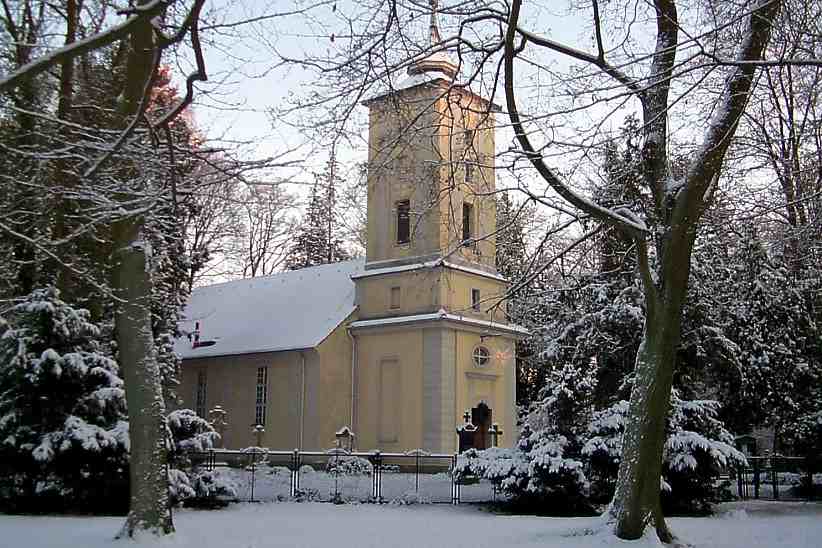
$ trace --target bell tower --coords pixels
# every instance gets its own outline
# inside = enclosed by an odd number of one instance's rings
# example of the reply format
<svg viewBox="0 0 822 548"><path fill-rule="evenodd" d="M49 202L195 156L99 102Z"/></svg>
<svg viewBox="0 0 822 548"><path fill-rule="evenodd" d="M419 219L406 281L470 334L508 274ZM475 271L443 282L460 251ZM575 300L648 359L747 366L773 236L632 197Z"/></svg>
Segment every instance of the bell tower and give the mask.
<svg viewBox="0 0 822 548"><path fill-rule="evenodd" d="M348 325L355 349L354 430L361 432L360 445L389 451L421 448L427 451L453 451L458 449L456 431L464 411L485 406L490 417L512 436L501 444L510 445L515 439L515 340L528 332L507 322L505 300L507 282L495 269L496 242L494 114L499 108L457 81L458 67L449 56L439 33L436 0L432 0L427 55L413 60L397 85L363 103L369 108L369 145L366 261L364 271L355 275L357 318Z"/></svg>
<svg viewBox="0 0 822 548"><path fill-rule="evenodd" d="M424 262L444 257L456 263L468 264L495 274L495 231L496 223L494 193L494 113L498 108L466 87L455 83L458 68L444 51L436 51L441 44L436 15L436 4L432 3L429 49L436 52L409 63L405 77L392 90L364 102L369 108L369 141L367 267Z"/></svg>

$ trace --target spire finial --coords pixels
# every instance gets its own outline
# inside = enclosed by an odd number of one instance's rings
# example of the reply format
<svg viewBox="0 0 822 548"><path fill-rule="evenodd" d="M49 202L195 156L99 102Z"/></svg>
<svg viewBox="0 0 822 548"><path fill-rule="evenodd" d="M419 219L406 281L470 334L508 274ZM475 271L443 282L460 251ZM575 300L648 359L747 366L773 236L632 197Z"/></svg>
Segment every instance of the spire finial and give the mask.
<svg viewBox="0 0 822 548"><path fill-rule="evenodd" d="M438 0L429 0L431 10L429 30L430 31L428 48L430 51L429 55L412 63L408 68L408 73L411 75L429 73L434 74L438 74L445 77L449 80L453 80L457 72L457 67L449 58L443 47L437 19L438 11Z"/></svg>
<svg viewBox="0 0 822 548"><path fill-rule="evenodd" d="M438 26L437 14L438 12L438 0L430 0L431 13L430 18L430 45L435 46L441 42L441 37Z"/></svg>

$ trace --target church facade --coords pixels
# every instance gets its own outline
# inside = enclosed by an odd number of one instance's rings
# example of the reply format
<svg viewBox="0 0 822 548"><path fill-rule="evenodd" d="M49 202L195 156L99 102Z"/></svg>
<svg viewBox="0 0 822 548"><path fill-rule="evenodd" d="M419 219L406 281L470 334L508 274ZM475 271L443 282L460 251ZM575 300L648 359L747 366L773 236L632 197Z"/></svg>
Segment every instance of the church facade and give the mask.
<svg viewBox="0 0 822 548"><path fill-rule="evenodd" d="M364 102L369 111L369 154L366 255L363 259L195 289L186 310L182 329L190 336L179 339L177 349L183 358L180 394L185 405L205 416L218 404L227 413L222 445L235 449L259 443L272 449L322 450L333 446L336 432L346 426L354 432L357 450L453 452L459 448L456 430L468 411L478 429L469 446L490 447L489 429L495 422L503 433L499 445L510 446L516 440L515 341L528 332L506 321L505 296L507 282L495 269L494 105L465 87L455 85L456 68L445 55L433 55L410 66L406 79L391 90ZM266 431L255 434L258 423Z"/></svg>

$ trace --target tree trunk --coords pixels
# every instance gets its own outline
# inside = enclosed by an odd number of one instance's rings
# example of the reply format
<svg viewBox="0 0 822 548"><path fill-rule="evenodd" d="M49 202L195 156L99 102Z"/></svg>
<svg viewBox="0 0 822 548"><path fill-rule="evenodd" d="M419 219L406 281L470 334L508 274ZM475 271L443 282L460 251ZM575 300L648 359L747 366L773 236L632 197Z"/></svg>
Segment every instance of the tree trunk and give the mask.
<svg viewBox="0 0 822 548"><path fill-rule="evenodd" d="M651 300L646 299L647 307L643 338L637 354L629 412L629 420L624 434L622 454L615 496L610 511L610 516L615 522L615 531L618 537L630 540L640 538L648 525L653 526L662 542L670 542L674 539L663 517L660 497L662 473L663 448L666 440L666 427L676 359L676 352L680 341L682 309L686 298L694 228L680 225L672 231L675 235L664 245L661 278L667 281L662 288L646 288L646 294L654 295Z"/></svg>
<svg viewBox="0 0 822 548"><path fill-rule="evenodd" d="M173 531L168 492L165 439L166 423L160 373L155 354L151 322L150 303L151 287L147 243L140 240L140 221L128 218L114 226L115 263L112 284L117 296L121 299L115 315L116 335L129 412L130 452L130 511L119 537L133 536L136 530L147 530L156 534L166 534Z"/></svg>
<svg viewBox="0 0 822 548"><path fill-rule="evenodd" d="M115 320L120 364L123 369L130 424L130 511L119 537L131 536L140 529L159 535L173 532L169 500L165 442L166 438L165 408L161 375L155 352L150 309L152 289L148 259L150 255L149 243L142 239L143 217L127 215L112 225L113 273L112 285L118 300ZM155 53L158 47L150 21L144 21L131 33L126 68L126 78L119 111L121 124L124 129L133 117L142 115L140 108L144 94L148 92L154 76ZM121 199L126 203L140 192L145 182L140 173L141 167L137 159L133 165L124 164L121 175L125 189ZM148 0L139 0L136 4L144 6Z"/></svg>

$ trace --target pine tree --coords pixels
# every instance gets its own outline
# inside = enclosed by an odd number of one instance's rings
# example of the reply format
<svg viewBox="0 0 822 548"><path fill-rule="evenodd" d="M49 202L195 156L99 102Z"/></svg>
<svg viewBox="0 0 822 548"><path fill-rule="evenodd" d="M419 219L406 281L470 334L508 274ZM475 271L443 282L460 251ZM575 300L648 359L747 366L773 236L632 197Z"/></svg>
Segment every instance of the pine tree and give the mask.
<svg viewBox="0 0 822 548"><path fill-rule="evenodd" d="M14 307L0 323L0 465L0 499L4 506L13 505L20 509L69 509L126 509L128 502L128 468L129 436L124 389L117 364L104 352L99 342L100 328L89 321L89 311L74 308L62 301L56 288L36 290Z"/></svg>

